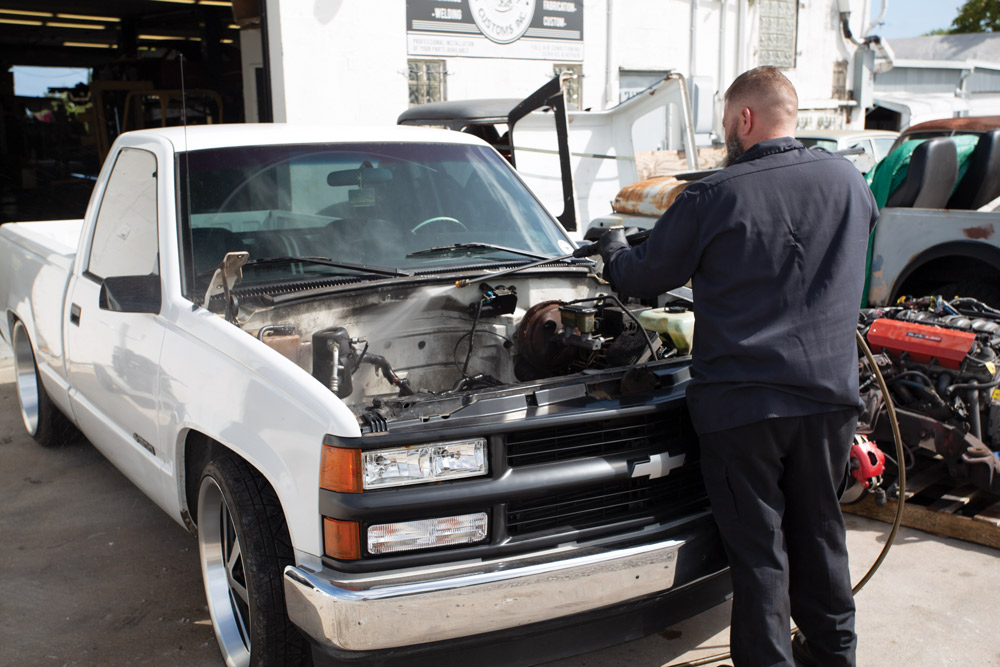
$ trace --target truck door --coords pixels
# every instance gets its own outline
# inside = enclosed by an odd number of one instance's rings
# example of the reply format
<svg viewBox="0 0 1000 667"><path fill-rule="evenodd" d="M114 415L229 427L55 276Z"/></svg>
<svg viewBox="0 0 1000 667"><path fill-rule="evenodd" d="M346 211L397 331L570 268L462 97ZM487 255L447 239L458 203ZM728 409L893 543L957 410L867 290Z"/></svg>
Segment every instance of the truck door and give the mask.
<svg viewBox="0 0 1000 667"><path fill-rule="evenodd" d="M162 460L157 436L159 361L164 332L158 312L122 312L100 302L103 281L109 278L146 276L146 284L159 278L157 191L157 157L148 150L125 148L118 153L98 210L90 244L84 244L69 290L64 326L66 332L68 370L74 413L97 448L148 495L157 500L163 495Z"/></svg>

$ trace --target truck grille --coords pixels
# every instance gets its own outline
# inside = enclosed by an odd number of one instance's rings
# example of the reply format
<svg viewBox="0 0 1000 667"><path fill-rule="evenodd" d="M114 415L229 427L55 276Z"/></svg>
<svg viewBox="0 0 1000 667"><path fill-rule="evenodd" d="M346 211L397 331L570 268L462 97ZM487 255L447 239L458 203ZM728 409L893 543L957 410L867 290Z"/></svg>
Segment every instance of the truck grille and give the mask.
<svg viewBox="0 0 1000 667"><path fill-rule="evenodd" d="M511 468L592 456L599 456L644 449L659 451L669 451L672 443L693 443L697 440L685 410L675 409L644 416L621 418L554 426L508 434L506 446L507 462Z"/></svg>
<svg viewBox="0 0 1000 667"><path fill-rule="evenodd" d="M697 440L685 409L679 408L646 415L554 426L508 434L506 443L507 463L511 468L579 458L604 456L632 452L686 452L686 464L665 477L652 480L642 477L604 485L578 489L527 501L512 501L507 505L506 518L507 533L513 536L552 531L578 530L645 520L649 522L680 518L702 510L707 502L698 462Z"/></svg>
<svg viewBox="0 0 1000 667"><path fill-rule="evenodd" d="M698 465L689 465L673 471L667 477L653 480L646 478L632 479L620 483L523 502L515 502L508 505L506 516L507 532L513 536L556 530L578 530L633 520L663 521L687 516L708 504Z"/></svg>

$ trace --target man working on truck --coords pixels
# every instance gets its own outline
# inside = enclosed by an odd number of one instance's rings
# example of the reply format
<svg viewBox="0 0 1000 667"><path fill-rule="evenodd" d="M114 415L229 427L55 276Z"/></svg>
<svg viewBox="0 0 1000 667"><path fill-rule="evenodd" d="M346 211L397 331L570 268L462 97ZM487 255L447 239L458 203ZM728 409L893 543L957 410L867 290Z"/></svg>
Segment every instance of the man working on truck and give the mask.
<svg viewBox="0 0 1000 667"><path fill-rule="evenodd" d="M865 181L849 161L827 152L806 150L795 139L798 101L794 87L776 67L760 67L738 76L726 93L723 119L729 166L691 185L659 219L645 243L630 249L621 229L610 230L598 241L608 280L624 295L650 298L692 280L696 321L691 382L687 391L690 414L701 441L701 465L712 508L729 556L734 589L731 629L732 656L736 666L793 665L790 616L806 637L795 644L794 655L803 664L856 665L854 614L845 531L836 488L844 477L859 407L855 331L863 282L867 239L879 213Z"/></svg>

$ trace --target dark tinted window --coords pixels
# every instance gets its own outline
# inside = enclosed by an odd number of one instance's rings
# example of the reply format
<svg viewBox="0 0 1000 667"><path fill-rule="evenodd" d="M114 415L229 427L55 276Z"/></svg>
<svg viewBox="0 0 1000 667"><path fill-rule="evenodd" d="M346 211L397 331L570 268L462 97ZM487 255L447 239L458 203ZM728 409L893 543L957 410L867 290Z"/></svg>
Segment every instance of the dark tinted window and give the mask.
<svg viewBox="0 0 1000 667"><path fill-rule="evenodd" d="M452 144L385 144L260 146L198 151L180 160L184 218L193 247L193 263L200 273L217 264L227 251L247 250L251 259L290 256L322 256L336 261L412 270L441 265L510 259L512 254L478 254L474 257L443 254L408 256L412 252L434 246L458 243L491 243L542 255L564 255L572 250L550 216L514 174L508 163L487 147ZM327 274L338 269L313 265L295 265L244 270L244 282L302 278L305 273Z"/></svg>

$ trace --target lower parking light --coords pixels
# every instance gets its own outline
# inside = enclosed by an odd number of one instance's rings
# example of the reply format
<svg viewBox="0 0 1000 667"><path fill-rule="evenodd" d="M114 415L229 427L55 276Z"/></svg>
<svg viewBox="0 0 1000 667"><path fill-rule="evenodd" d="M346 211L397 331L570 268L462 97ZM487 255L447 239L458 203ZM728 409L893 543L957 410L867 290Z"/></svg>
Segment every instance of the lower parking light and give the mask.
<svg viewBox="0 0 1000 667"><path fill-rule="evenodd" d="M488 533L488 518L485 512L397 523L371 525L367 530L368 553L376 555L449 546L477 543L486 540Z"/></svg>

